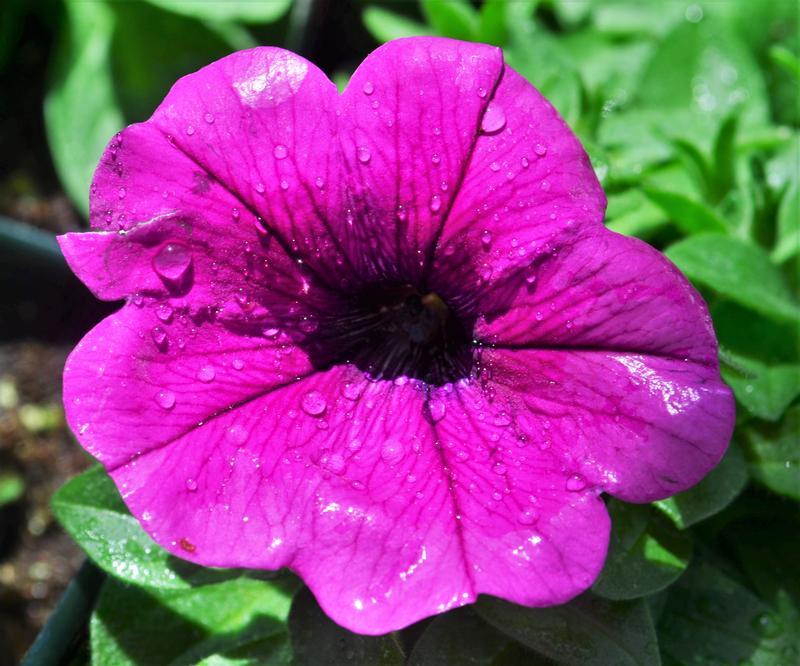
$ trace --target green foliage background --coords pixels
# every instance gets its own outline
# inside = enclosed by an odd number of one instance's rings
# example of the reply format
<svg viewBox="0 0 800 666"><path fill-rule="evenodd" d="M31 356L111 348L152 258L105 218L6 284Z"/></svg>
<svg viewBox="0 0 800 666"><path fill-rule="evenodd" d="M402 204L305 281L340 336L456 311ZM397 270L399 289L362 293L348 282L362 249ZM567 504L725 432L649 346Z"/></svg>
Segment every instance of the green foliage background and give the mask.
<svg viewBox="0 0 800 666"><path fill-rule="evenodd" d="M800 138L798 5L792 0L725 0L693 3L673 0L424 0L409 2L356 2L365 28L377 43L408 35L435 34L502 45L508 61L550 99L584 142L609 199L607 224L614 231L643 238L664 251L700 289L710 306L719 339L723 374L738 398L737 430L723 463L694 489L645 507L609 501L614 526L607 566L592 590L564 607L528 610L490 597L397 634L373 638L353 635L334 625L292 575L199 569L158 549L124 507L111 481L97 468L71 481L52 501L57 518L108 576L91 619L91 664L487 664L800 664L800 359L798 285L800 273ZM123 124L148 116L175 78L233 50L265 42L293 46L314 10L313 1L204 2L200 0L68 1L58 4L60 35L44 110L52 155L64 186L79 210L86 211L89 178L105 143ZM24 10L20 1L3 4L5 29ZM338 82L346 82L347 72L330 72Z"/></svg>

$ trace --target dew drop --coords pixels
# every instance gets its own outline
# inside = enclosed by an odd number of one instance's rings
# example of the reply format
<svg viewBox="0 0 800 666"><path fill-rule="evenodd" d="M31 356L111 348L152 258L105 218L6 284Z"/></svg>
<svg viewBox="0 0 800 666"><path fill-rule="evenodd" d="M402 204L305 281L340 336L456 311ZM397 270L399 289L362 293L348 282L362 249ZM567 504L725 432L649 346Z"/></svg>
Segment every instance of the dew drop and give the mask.
<svg viewBox="0 0 800 666"><path fill-rule="evenodd" d="M361 449L362 445L362 444L361 440L357 439L353 439L353 440L349 442L348 447L349 450L353 452L357 452Z"/></svg>
<svg viewBox="0 0 800 666"><path fill-rule="evenodd" d="M192 125L188 125L186 129L186 134L190 136L191 136L195 133L195 129Z"/></svg>
<svg viewBox="0 0 800 666"><path fill-rule="evenodd" d="M240 212L238 208L234 207L233 206L231 213L234 221L238 221L240 218Z"/></svg>
<svg viewBox="0 0 800 666"><path fill-rule="evenodd" d="M244 367L244 362L240 359L237 358L232 360L232 367L236 370L242 370Z"/></svg>
<svg viewBox="0 0 800 666"><path fill-rule="evenodd" d="M263 330L262 333L265 337L272 339L278 336L279 332L280 332L278 328L271 327Z"/></svg>
<svg viewBox="0 0 800 666"><path fill-rule="evenodd" d="M121 186L118 190L118 198L120 199L124 199L126 195L126 188L122 187Z"/></svg>
<svg viewBox="0 0 800 666"><path fill-rule="evenodd" d="M340 475L344 472L346 465L345 460L341 454L335 453L323 456L320 460L321 466L325 469L336 475Z"/></svg>
<svg viewBox="0 0 800 666"><path fill-rule="evenodd" d="M357 157L360 162L365 165L369 163L371 159L371 154L368 148L364 146L360 146L357 150Z"/></svg>
<svg viewBox="0 0 800 666"><path fill-rule="evenodd" d="M492 239L492 235L490 231L484 230L481 236L481 243L485 250L487 250L491 247Z"/></svg>
<svg viewBox="0 0 800 666"><path fill-rule="evenodd" d="M522 167L526 169L529 167L529 161L527 157L525 156L523 156L521 160Z"/></svg>
<svg viewBox="0 0 800 666"><path fill-rule="evenodd" d="M265 191L265 187L263 183L261 182L257 182L255 186L255 190L262 195Z"/></svg>
<svg viewBox="0 0 800 666"><path fill-rule="evenodd" d="M325 411L327 407L327 403L323 394L317 390L313 390L308 392L302 397L301 404L303 411L312 416L321 416Z"/></svg>
<svg viewBox="0 0 800 666"><path fill-rule="evenodd" d="M437 423L443 419L446 413L446 403L440 399L432 398L427 403L427 416L432 423Z"/></svg>
<svg viewBox="0 0 800 666"><path fill-rule="evenodd" d="M494 102L490 102L483 116L481 123L481 130L487 134L494 134L501 131L506 126L506 117L502 108Z"/></svg>
<svg viewBox="0 0 800 666"><path fill-rule="evenodd" d="M521 524L528 525L535 523L539 517L537 512L533 508L529 508L524 510L518 515L518 520Z"/></svg>
<svg viewBox="0 0 800 666"><path fill-rule="evenodd" d="M283 191L287 191L289 188L289 184L287 180L283 179L280 182L280 187Z"/></svg>
<svg viewBox="0 0 800 666"><path fill-rule="evenodd" d="M151 329L151 336L156 346L161 347L164 345L167 339L167 334L165 330L160 326L156 326Z"/></svg>
<svg viewBox="0 0 800 666"><path fill-rule="evenodd" d="M358 400L363 390L363 384L359 383L352 382L348 382L343 384L341 390L342 395L349 400L354 401Z"/></svg>
<svg viewBox="0 0 800 666"><path fill-rule="evenodd" d="M276 159L281 160L287 157L288 153L287 147L282 144L277 144L273 150L273 154Z"/></svg>
<svg viewBox="0 0 800 666"><path fill-rule="evenodd" d="M159 319L164 322L169 322L172 318L173 314L173 310L171 306L165 303L161 303L156 310L156 314Z"/></svg>
<svg viewBox="0 0 800 666"><path fill-rule="evenodd" d="M494 172L495 172L499 171L501 167L499 163L495 161L493 161L490 165L490 170Z"/></svg>
<svg viewBox="0 0 800 666"><path fill-rule="evenodd" d="M364 94L368 96L373 94L374 90L374 84L370 81L368 81L364 83L362 90Z"/></svg>
<svg viewBox="0 0 800 666"><path fill-rule="evenodd" d="M483 87L478 87L477 92L478 96L481 98L485 98L487 94L487 90Z"/></svg>
<svg viewBox="0 0 800 666"><path fill-rule="evenodd" d="M174 406L176 402L176 398L174 393L166 389L162 389L156 393L154 398L157 404L162 408L166 410L171 410Z"/></svg>
<svg viewBox="0 0 800 666"><path fill-rule="evenodd" d="M315 181L317 188L322 189L324 186L324 179L321 177L317 177Z"/></svg>
<svg viewBox="0 0 800 666"><path fill-rule="evenodd" d="M540 143L536 143L534 147L534 151L537 156L542 157L546 155L547 151L547 150L546 146Z"/></svg>
<svg viewBox="0 0 800 666"><path fill-rule="evenodd" d="M238 425L234 425L227 429L226 434L227 439L236 445L244 444L247 438L247 432L244 427Z"/></svg>
<svg viewBox="0 0 800 666"><path fill-rule="evenodd" d="M153 268L158 275L165 279L173 281L177 281L184 277L192 262L192 255L190 250L185 246L179 243L169 243L160 249L153 259Z"/></svg>
<svg viewBox="0 0 800 666"><path fill-rule="evenodd" d="M507 466L502 462L498 462L494 464L492 469L495 474L502 475L506 474L507 470Z"/></svg>
<svg viewBox="0 0 800 666"><path fill-rule="evenodd" d="M406 221L407 217L407 213L405 209L402 205L398 205L396 212L397 219L401 222L402 222Z"/></svg>
<svg viewBox="0 0 800 666"><path fill-rule="evenodd" d="M209 124L213 124L213 123L215 119L213 114L211 113L206 113L204 116L204 120Z"/></svg>
<svg viewBox="0 0 800 666"><path fill-rule="evenodd" d="M213 367L209 365L206 365L199 369L195 377L200 381L205 383L209 383L213 381L215 377L215 371Z"/></svg>
<svg viewBox="0 0 800 666"><path fill-rule="evenodd" d="M396 439L388 439L383 443L381 450L381 457L388 465L394 465L400 462L405 455L405 449L402 443Z"/></svg>
<svg viewBox="0 0 800 666"><path fill-rule="evenodd" d="M569 476L566 482L566 489L571 492L577 492L583 490L586 486L586 482L584 478L579 474L574 474Z"/></svg>
<svg viewBox="0 0 800 666"><path fill-rule="evenodd" d="M437 153L433 153L431 157L431 160L434 165L436 165L440 164L441 160L441 156Z"/></svg>
<svg viewBox="0 0 800 666"><path fill-rule="evenodd" d="M430 200L429 205L431 212L435 214L439 212L441 208L441 198L437 195L433 195Z"/></svg>
<svg viewBox="0 0 800 666"><path fill-rule="evenodd" d="M192 492L196 492L198 488L198 484L194 479L190 478L189 478L185 480L185 485L188 491Z"/></svg>

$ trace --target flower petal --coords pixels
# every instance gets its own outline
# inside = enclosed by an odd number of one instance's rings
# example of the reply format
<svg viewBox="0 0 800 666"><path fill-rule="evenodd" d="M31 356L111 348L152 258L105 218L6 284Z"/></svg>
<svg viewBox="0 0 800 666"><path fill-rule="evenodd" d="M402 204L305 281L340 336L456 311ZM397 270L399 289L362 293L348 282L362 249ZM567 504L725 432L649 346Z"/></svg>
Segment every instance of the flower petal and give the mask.
<svg viewBox="0 0 800 666"><path fill-rule="evenodd" d="M341 99L342 121L340 138L347 183L345 205L356 221L355 228L340 227L349 241L351 260L361 274L375 278L399 278L413 282L428 266L436 238L458 193L481 130L482 119L503 71L502 52L496 47L436 38L397 39L377 49L358 67Z"/></svg>
<svg viewBox="0 0 800 666"><path fill-rule="evenodd" d="M513 396L518 431L542 447L559 455L570 474L577 474L585 485L593 485L625 501L647 502L668 497L697 483L719 462L727 447L734 424L734 402L730 389L722 383L717 368L706 364L651 355L565 350L484 350L483 359L500 392Z"/></svg>

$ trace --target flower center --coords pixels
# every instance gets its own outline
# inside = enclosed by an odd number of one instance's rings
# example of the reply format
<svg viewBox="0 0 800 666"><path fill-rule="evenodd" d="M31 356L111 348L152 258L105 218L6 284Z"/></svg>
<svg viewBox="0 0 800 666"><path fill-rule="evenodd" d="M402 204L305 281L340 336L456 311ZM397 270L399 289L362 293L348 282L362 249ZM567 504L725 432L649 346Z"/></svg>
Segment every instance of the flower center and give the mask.
<svg viewBox="0 0 800 666"><path fill-rule="evenodd" d="M354 364L375 379L395 379L403 376L422 380L433 385L440 385L469 375L472 369L471 327L460 321L436 293L421 293L411 285L369 287L352 298L352 310L335 321L332 325L326 326L324 336L309 342L311 355L316 364L326 366L345 362Z"/></svg>

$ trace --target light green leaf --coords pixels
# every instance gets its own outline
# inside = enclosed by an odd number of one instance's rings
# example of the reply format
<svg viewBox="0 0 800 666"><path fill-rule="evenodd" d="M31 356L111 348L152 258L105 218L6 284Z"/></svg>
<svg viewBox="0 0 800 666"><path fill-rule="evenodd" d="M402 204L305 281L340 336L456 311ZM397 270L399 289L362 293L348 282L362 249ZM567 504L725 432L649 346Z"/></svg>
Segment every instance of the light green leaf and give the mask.
<svg viewBox="0 0 800 666"><path fill-rule="evenodd" d="M163 9L190 17L211 22L236 21L255 24L272 22L283 16L291 5L291 0L146 0L146 1Z"/></svg>
<svg viewBox="0 0 800 666"><path fill-rule="evenodd" d="M747 589L705 561L700 560L671 589L658 625L661 648L664 654L680 664L714 663L719 664L750 664L754 666L773 666L792 663L796 661L789 653L797 647L800 637L797 611L788 603L772 609Z"/></svg>
<svg viewBox="0 0 800 666"><path fill-rule="evenodd" d="M219 570L204 568L176 558L158 546L147 534L125 506L113 482L103 469L98 466L73 478L54 495L52 505L55 516L66 530L96 564L114 577L126 582L148 587L167 589L187 589L193 584L219 581L240 574L233 570Z"/></svg>
<svg viewBox="0 0 800 666"><path fill-rule="evenodd" d="M771 256L774 262L782 263L800 252L800 184L800 173L798 179L794 180L782 198L778 213L776 240Z"/></svg>
<svg viewBox="0 0 800 666"><path fill-rule="evenodd" d="M111 47L115 24L114 13L106 3L68 0L64 3L66 16L59 39L55 60L53 82L45 97L44 113L49 144L55 167L66 191L77 208L87 215L89 188L92 174L105 146L112 136L124 126L124 120L115 96L111 72Z"/></svg>
<svg viewBox="0 0 800 666"><path fill-rule="evenodd" d="M734 391L737 399L753 415L766 420L777 421L788 407L800 393L800 365L792 364L769 366L753 360L727 352L720 354L723 361L722 376Z"/></svg>
<svg viewBox="0 0 800 666"><path fill-rule="evenodd" d="M14 502L21 498L25 491L25 482L22 476L13 472L3 471L0 474L0 508L6 505Z"/></svg>
<svg viewBox="0 0 800 666"><path fill-rule="evenodd" d="M684 571L691 557L692 542L688 535L677 530L675 526L662 515L647 505L632 505L611 499L608 505L612 526L608 555L601 575L592 587L594 593L605 598L614 600L633 599L646 596L662 590L676 580Z"/></svg>
<svg viewBox="0 0 800 666"><path fill-rule="evenodd" d="M773 318L793 322L800 321L800 308L793 298L779 271L770 261L768 256L760 247L742 240L719 234L702 234L687 238L667 248L666 254L690 279L715 290L721 294L751 309Z"/></svg>
<svg viewBox="0 0 800 666"><path fill-rule="evenodd" d="M800 406L794 406L787 411L784 418L780 424L765 424L748 428L745 432L746 452L751 476L776 493L800 500L800 427Z"/></svg>
<svg viewBox="0 0 800 666"><path fill-rule="evenodd" d="M416 36L430 35L434 32L427 26L395 12L384 9L378 6L369 6L364 9L362 17L365 26L375 39L381 42L386 42L400 38Z"/></svg>
<svg viewBox="0 0 800 666"><path fill-rule="evenodd" d="M587 593L564 605L546 608L529 608L491 597L482 597L474 607L477 613L498 630L536 652L561 664L569 666L633 666L658 666L660 662L657 640L649 611L644 601L608 601Z"/></svg>
<svg viewBox="0 0 800 666"><path fill-rule="evenodd" d="M735 143L738 124L738 115L734 112L724 118L715 137L712 153L714 162L713 179L713 194L717 202L735 186L736 148Z"/></svg>
<svg viewBox="0 0 800 666"><path fill-rule="evenodd" d="M423 14L436 33L442 36L467 41L477 40L479 18L477 12L467 0L420 0L420 6Z"/></svg>
<svg viewBox="0 0 800 666"><path fill-rule="evenodd" d="M663 210L650 201L640 190L632 188L621 193L608 195L607 222L608 228L618 233L642 238L646 238L669 223Z"/></svg>
<svg viewBox="0 0 800 666"><path fill-rule="evenodd" d="M667 499L654 502L654 506L666 515L682 530L719 512L731 503L742 491L747 483L748 475L744 457L739 446L734 441L719 464L699 483L692 488Z"/></svg>
<svg viewBox="0 0 800 666"><path fill-rule="evenodd" d="M482 5L480 9L479 19L477 33L477 40L484 43L492 44L498 46L504 46L508 39L507 18L507 4L506 0L486 0Z"/></svg>
<svg viewBox="0 0 800 666"><path fill-rule="evenodd" d="M376 666L402 666L405 662L405 657L396 636L391 634L383 636L364 636L352 633L334 623L321 609L309 589L305 588L298 592L292 604L289 620L289 624L294 655L293 666L315 666L319 664L368 664Z"/></svg>
<svg viewBox="0 0 800 666"><path fill-rule="evenodd" d="M290 664L291 656L285 622L293 595L275 582L239 578L221 583L184 590L152 591L126 586L111 578L105 583L91 620L91 642L92 662L93 666L118 666L160 664L175 666L188 666L200 663L220 665L245 664L249 666L282 666Z"/></svg>
<svg viewBox="0 0 800 666"><path fill-rule="evenodd" d="M728 230L728 225L715 211L704 204L679 193L649 187L645 187L644 191L648 198L655 204L660 207L673 223L686 234L691 235L706 232L723 232Z"/></svg>

